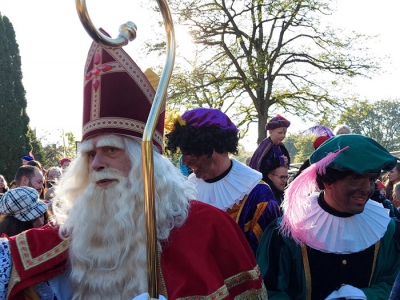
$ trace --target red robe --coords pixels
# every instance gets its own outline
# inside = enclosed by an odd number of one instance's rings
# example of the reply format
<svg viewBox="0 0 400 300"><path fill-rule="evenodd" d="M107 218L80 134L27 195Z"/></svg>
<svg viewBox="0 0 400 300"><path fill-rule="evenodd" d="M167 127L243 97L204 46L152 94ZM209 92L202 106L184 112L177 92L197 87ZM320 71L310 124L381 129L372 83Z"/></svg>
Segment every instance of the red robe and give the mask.
<svg viewBox="0 0 400 300"><path fill-rule="evenodd" d="M209 205L192 200L188 218L182 227L173 229L168 240L162 243L161 266L159 277L159 291L168 299L233 299L240 295L245 299L266 299L267 295L258 266L248 243L237 225L228 214ZM13 270L10 282L9 292L11 300L24 298L22 290L39 282L50 278L64 271L67 260L67 252L68 242L60 240L55 229L48 228L30 230L10 238L13 263ZM18 245L22 240L24 246ZM14 281L17 276L20 280Z"/></svg>

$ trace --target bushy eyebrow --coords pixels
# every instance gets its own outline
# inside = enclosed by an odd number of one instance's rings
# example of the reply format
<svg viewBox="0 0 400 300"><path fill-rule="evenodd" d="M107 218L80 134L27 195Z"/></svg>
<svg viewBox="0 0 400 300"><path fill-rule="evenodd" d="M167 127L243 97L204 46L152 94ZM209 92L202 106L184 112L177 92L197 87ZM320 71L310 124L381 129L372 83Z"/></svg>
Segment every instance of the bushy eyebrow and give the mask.
<svg viewBox="0 0 400 300"><path fill-rule="evenodd" d="M99 139L96 146L99 147L113 147L121 149L125 149L124 143L123 142L119 137L113 136L106 136L106 137Z"/></svg>
<svg viewBox="0 0 400 300"><path fill-rule="evenodd" d="M79 149L80 147L80 152L83 154L93 150L94 148L92 143L89 139L88 141L85 141L81 143Z"/></svg>

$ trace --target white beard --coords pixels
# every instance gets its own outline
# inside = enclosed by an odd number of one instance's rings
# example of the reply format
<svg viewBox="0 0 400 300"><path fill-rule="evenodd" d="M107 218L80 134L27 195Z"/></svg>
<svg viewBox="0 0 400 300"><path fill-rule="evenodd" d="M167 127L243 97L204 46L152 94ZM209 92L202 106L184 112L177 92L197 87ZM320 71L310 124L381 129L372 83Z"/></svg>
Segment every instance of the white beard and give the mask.
<svg viewBox="0 0 400 300"><path fill-rule="evenodd" d="M72 237L69 252L71 263L71 280L74 285L74 299L129 299L148 291L147 278L144 203L142 169L140 144L133 140L112 135L106 135L104 143L110 141L111 146L123 141L126 154L130 162L130 170L128 176L110 168L93 172L88 164L87 153L93 148L91 140L84 141L81 146L81 151L57 186L53 203L53 210L60 228L60 237L65 238ZM189 199L195 199L197 194L194 187L169 160L158 153L154 153L154 169L157 223L158 250L162 252L161 241L167 241L173 229L182 226L188 217L189 207ZM119 182L114 182L106 188L100 187L94 183L105 178L117 178Z"/></svg>
<svg viewBox="0 0 400 300"><path fill-rule="evenodd" d="M69 212L68 220L80 226L72 226L70 250L69 254L72 268L71 276L74 286L74 299L131 299L135 296L147 291L146 254L146 242L144 220L144 209L142 201L134 196L130 190L127 178L117 171L109 169L92 175L97 178L92 178L91 182L82 195L76 202ZM103 178L119 178L119 183L115 182L104 189L93 183ZM114 175L110 176L101 174L112 171L119 173L118 177Z"/></svg>

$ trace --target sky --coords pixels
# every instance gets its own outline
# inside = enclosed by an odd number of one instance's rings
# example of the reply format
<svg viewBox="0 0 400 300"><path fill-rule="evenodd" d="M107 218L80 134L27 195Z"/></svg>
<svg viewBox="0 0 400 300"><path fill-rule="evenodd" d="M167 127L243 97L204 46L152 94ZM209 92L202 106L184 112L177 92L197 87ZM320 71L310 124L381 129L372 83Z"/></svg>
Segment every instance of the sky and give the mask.
<svg viewBox="0 0 400 300"><path fill-rule="evenodd" d="M36 129L37 137L45 143L61 143L61 132L73 132L77 140L81 140L83 79L83 70L88 50L92 41L79 21L75 6L75 1L59 0L0 0L0 13L9 18L14 27L22 61L23 83L26 91L27 107L31 128ZM369 45L377 55L391 57L381 61L383 73L368 80L354 80L350 89L359 94L360 99L378 100L400 98L398 90L400 83L400 48L398 12L400 11L400 0L383 0L378 2L370 0L337 0L337 12L326 18L333 26L371 35L379 35L378 39ZM162 20L161 15L157 18L149 14L137 1L119 0L92 0L86 2L95 27L102 27L113 37L117 37L119 25L132 20L138 27L137 39L124 48L143 70L151 66L154 62L140 59L140 46L147 37L154 35L154 26ZM248 151L256 149L256 127L252 127L251 132L242 140ZM311 124L302 124L300 120L292 116L285 116L293 121L288 133L307 128ZM180 28L177 32L178 43L189 38ZM161 64L166 59L160 56Z"/></svg>

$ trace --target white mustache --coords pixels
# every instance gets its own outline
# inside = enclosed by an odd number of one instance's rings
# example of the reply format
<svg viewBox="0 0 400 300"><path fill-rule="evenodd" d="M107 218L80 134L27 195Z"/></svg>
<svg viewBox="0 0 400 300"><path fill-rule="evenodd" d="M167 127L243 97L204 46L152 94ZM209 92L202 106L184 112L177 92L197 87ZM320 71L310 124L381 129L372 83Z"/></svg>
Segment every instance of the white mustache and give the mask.
<svg viewBox="0 0 400 300"><path fill-rule="evenodd" d="M111 179L115 179L119 181L126 179L127 176L125 175L120 171L114 168L106 168L102 170L94 172L91 173L91 181L93 182L97 182L101 180Z"/></svg>

